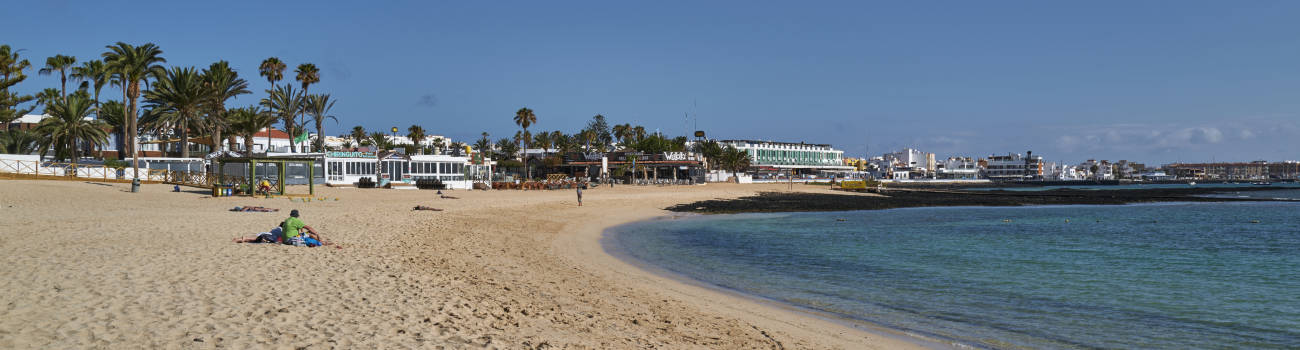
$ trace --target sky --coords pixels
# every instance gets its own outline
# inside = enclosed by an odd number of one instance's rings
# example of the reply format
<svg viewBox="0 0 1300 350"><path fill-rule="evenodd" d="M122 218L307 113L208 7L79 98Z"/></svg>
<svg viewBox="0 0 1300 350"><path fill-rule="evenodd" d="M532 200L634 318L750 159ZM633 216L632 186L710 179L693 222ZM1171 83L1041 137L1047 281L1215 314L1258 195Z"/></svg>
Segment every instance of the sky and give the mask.
<svg viewBox="0 0 1300 350"><path fill-rule="evenodd" d="M79 62L97 57L115 42L158 44L169 65L205 67L216 60L228 60L255 91L230 102L231 107L255 104L271 84L256 74L260 61L275 55L291 67L308 61L321 68L321 81L309 90L333 95L338 123L326 125L326 134L339 135L358 125L374 131L419 124L431 133L470 143L484 131L496 138L514 135L513 112L522 107L533 108L539 121L530 129L575 132L598 113L614 124L630 123L678 137L699 128L713 138L828 143L856 158L911 147L943 157L1033 152L1049 161L1124 160L1149 163L1300 159L1300 20L1300 1L1065 2L1021 1L840 2L710 1L481 1L471 2L379 1L133 2L44 0L28 3L7 15L0 42L18 49L35 66L17 90L30 94L59 84L57 76L37 76L34 70L55 54L74 55ZM102 96L121 96L119 91L106 89Z"/></svg>

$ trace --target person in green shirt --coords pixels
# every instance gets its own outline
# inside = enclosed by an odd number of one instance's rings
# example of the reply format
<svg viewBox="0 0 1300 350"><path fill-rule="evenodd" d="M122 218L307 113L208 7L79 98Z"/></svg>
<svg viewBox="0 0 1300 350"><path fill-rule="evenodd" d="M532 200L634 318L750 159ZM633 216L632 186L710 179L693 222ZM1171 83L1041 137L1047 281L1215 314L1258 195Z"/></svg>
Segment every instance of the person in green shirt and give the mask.
<svg viewBox="0 0 1300 350"><path fill-rule="evenodd" d="M290 212L290 217L284 220L281 224L281 242L288 244L291 244L292 239L299 236L301 231L306 226L299 218L299 211L295 209Z"/></svg>
<svg viewBox="0 0 1300 350"><path fill-rule="evenodd" d="M290 217L284 220L281 224L281 234L280 241L285 244L294 244L299 241L309 246L330 245L332 243L327 242L310 226L305 225L299 217L299 211L295 209L290 212ZM307 230L304 235L302 230ZM295 239L301 235L304 237Z"/></svg>

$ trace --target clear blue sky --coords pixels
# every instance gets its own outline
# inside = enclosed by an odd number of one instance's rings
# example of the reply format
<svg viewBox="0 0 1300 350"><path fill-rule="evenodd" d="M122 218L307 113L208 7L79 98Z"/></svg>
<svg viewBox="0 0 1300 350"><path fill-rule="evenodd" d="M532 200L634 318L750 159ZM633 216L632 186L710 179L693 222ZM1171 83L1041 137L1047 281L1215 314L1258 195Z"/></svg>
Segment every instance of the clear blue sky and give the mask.
<svg viewBox="0 0 1300 350"><path fill-rule="evenodd" d="M347 1L275 2L138 2L49 0L28 2L7 15L1 42L17 48L38 67L52 54L75 55L80 61L96 57L115 41L159 44L170 65L201 66L227 59L257 91L234 102L239 105L255 104L269 84L255 73L260 60L276 55L291 66L310 61L322 69L322 82L310 90L334 95L339 125L327 125L327 134L338 134L358 124L372 130L417 125L464 142L487 130L494 138L514 134L513 111L527 105L539 118L534 129L576 131L595 114L676 135L686 133L685 112L698 117L698 126L714 137L831 143L855 157L909 146L947 156L1033 151L1054 161L1078 162L1090 158L1151 162L1298 159L1300 88L1300 1L1083 2L997 1L905 2L628 2L494 1L443 3ZM18 87L29 94L58 84L55 77L34 76Z"/></svg>

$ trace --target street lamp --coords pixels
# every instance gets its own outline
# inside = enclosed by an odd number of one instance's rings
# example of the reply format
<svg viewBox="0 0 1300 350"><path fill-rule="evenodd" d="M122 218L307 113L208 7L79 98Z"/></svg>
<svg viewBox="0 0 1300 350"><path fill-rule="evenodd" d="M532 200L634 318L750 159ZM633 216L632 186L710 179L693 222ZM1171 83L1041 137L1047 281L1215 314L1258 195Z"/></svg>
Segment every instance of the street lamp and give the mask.
<svg viewBox="0 0 1300 350"><path fill-rule="evenodd" d="M399 131L399 128L394 126L394 127L391 128L392 136L395 140L396 137L396 133Z"/></svg>

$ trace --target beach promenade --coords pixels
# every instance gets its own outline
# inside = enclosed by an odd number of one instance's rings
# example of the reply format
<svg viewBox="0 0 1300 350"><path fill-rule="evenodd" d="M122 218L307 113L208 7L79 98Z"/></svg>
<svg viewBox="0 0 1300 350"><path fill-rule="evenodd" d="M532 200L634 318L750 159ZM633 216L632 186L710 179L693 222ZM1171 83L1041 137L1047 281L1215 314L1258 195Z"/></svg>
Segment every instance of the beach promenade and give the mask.
<svg viewBox="0 0 1300 350"><path fill-rule="evenodd" d="M762 190L784 190L786 185L729 185L597 188L585 192L585 206L577 207L572 191L457 191L448 193L461 199L438 199L431 191L324 188L317 192L328 200L305 203L281 199L209 198L201 191L170 193L171 186L152 185L133 195L125 184L0 180L0 265L0 289L0 348L457 348L668 349L916 348L897 336L828 321L749 299L682 283L641 270L603 252L599 240L604 227L668 214L661 208L702 200L748 196ZM343 248L304 248L266 244L234 244L230 239L270 230L293 209L301 210L303 220ZM280 213L239 213L226 210L247 204L281 209ZM442 212L410 211L415 204L441 208ZM825 187L795 186L796 190L826 192Z"/></svg>

